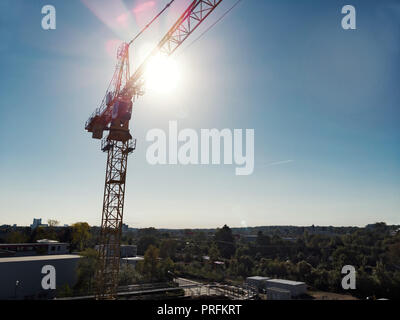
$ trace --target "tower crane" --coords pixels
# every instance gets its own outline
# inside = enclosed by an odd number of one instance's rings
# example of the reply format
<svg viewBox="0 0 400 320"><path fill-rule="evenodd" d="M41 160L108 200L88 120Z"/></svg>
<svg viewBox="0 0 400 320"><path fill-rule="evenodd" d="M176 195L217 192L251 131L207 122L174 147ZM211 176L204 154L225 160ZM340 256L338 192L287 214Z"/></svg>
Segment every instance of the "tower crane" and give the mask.
<svg viewBox="0 0 400 320"><path fill-rule="evenodd" d="M96 299L114 299L117 291L120 260L120 244L122 227L128 155L136 149L136 139L132 138L129 128L129 124L132 117L132 107L137 98L144 94L144 73L149 62L156 54L172 55L197 28L216 8L223 0L193 0L158 44L144 60L142 64L130 76L129 55L129 48L135 39L128 43L122 43L117 52L118 60L113 77L100 106L90 117L85 124L85 129L92 134L92 138L101 140L101 150L107 153L107 160L103 202L99 251L99 266L96 276ZM146 28L175 0L171 0L160 14L148 24ZM108 132L107 136L103 138L104 131Z"/></svg>

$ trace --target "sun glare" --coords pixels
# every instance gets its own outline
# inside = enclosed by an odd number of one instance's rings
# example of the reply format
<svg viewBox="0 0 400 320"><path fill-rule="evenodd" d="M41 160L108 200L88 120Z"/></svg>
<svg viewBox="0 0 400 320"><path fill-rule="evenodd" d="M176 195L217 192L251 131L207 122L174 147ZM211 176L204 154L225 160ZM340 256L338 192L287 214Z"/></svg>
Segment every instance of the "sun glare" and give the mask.
<svg viewBox="0 0 400 320"><path fill-rule="evenodd" d="M149 90L164 94L170 93L176 89L179 85L181 78L181 71L178 64L173 59L163 55L157 55L151 60L147 66L145 74L146 85L146 89Z"/></svg>

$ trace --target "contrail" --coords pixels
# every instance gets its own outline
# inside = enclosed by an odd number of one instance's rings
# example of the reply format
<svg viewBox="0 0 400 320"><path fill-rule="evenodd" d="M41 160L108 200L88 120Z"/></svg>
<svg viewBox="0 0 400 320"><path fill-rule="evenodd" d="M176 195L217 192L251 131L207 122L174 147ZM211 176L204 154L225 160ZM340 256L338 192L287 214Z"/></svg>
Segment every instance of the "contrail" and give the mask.
<svg viewBox="0 0 400 320"><path fill-rule="evenodd" d="M265 166L274 166L279 165L286 164L294 162L294 160L284 160L282 161L274 162L262 165Z"/></svg>

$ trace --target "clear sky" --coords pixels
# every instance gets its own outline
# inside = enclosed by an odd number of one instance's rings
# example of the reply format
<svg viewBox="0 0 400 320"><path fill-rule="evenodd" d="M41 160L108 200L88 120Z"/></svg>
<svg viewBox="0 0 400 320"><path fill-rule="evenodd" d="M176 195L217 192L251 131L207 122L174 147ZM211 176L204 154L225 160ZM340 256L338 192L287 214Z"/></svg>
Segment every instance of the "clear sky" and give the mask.
<svg viewBox="0 0 400 320"><path fill-rule="evenodd" d="M129 159L124 221L132 227L200 228L223 226L294 225L364 225L379 221L400 224L400 89L400 1L350 1L357 11L357 30L343 30L341 9L348 1L243 0L231 13L197 42L185 49L201 32L222 15L236 0L224 0L220 7L177 53L177 62L182 70L181 85L171 94L149 92L135 104L132 131L138 142L138 148ZM116 42L132 38L151 16L161 9L168 1L44 0L0 0L0 7L0 224L29 225L34 217L59 220L63 225L85 220L92 225L100 225L106 157L100 150L100 142L84 131L84 122L101 101L114 70ZM234 176L234 166L150 166L146 160L146 133L153 128L167 128L169 120L177 120L179 128L255 129L255 170L252 176ZM176 0L176 4L132 50L132 64L136 65L150 44L157 42L190 1ZM45 31L41 28L41 7L53 4L57 11L57 30Z"/></svg>

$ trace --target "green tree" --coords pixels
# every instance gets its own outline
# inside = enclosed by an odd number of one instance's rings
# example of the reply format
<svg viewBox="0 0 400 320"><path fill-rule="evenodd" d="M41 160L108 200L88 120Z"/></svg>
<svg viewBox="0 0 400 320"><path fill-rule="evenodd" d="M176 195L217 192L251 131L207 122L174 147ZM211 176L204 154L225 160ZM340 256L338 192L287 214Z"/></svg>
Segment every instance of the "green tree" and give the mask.
<svg viewBox="0 0 400 320"><path fill-rule="evenodd" d="M53 219L49 219L47 222L48 226L51 227L55 227L59 225L59 221Z"/></svg>
<svg viewBox="0 0 400 320"><path fill-rule="evenodd" d="M160 248L160 257L163 258L174 258L176 253L177 245L176 241L172 239L165 239L161 241Z"/></svg>
<svg viewBox="0 0 400 320"><path fill-rule="evenodd" d="M234 236L233 238L232 230L226 225L224 225L223 228L217 230L215 234L215 241L222 256L223 257L229 259L233 256L236 250L236 246Z"/></svg>
<svg viewBox="0 0 400 320"><path fill-rule="evenodd" d="M173 275L175 270L175 265L171 258L165 258L167 259L163 259L160 265L160 274L162 278L162 280L172 280Z"/></svg>
<svg viewBox="0 0 400 320"><path fill-rule="evenodd" d="M31 236L31 240L34 242L41 239L58 240L57 236L53 228L43 227L44 226L39 226L33 230Z"/></svg>
<svg viewBox="0 0 400 320"><path fill-rule="evenodd" d="M303 260L298 263L297 264L297 271L298 275L301 280L306 281L309 277L311 274L313 268L312 267L309 263Z"/></svg>
<svg viewBox="0 0 400 320"><path fill-rule="evenodd" d="M28 236L27 236L21 232L17 231L14 231L9 234L8 234L7 238L7 242L10 243L24 243L28 241Z"/></svg>
<svg viewBox="0 0 400 320"><path fill-rule="evenodd" d="M152 245L150 245L146 251L144 256L144 260L139 263L139 269L142 274L144 277L152 282L159 279L159 269L160 265L159 256L159 249Z"/></svg>
<svg viewBox="0 0 400 320"><path fill-rule="evenodd" d="M396 243L394 243L388 246L387 257L388 262L393 266L398 269L400 269L400 241Z"/></svg>
<svg viewBox="0 0 400 320"><path fill-rule="evenodd" d="M58 298L71 297L73 296L73 291L68 284L65 284L58 289L57 290L57 296Z"/></svg>
<svg viewBox="0 0 400 320"><path fill-rule="evenodd" d="M254 262L250 256L239 256L241 257L237 257L237 274L240 276L245 277L250 275L254 266Z"/></svg>
<svg viewBox="0 0 400 320"><path fill-rule="evenodd" d="M78 222L72 225L72 242L79 251L80 251L84 250L87 242L90 238L91 237L89 224L85 222Z"/></svg>
<svg viewBox="0 0 400 320"><path fill-rule="evenodd" d="M215 243L213 243L210 248L208 254L210 258L211 261L213 262L218 260L220 256L220 253L218 247Z"/></svg>
<svg viewBox="0 0 400 320"><path fill-rule="evenodd" d="M77 268L77 281L74 287L74 290L81 294L85 294L92 293L94 289L95 275L97 270L99 266L99 260L98 253L96 250L89 248L82 252L81 251L82 258L79 260Z"/></svg>
<svg viewBox="0 0 400 320"><path fill-rule="evenodd" d="M157 247L157 242L158 244L157 238L153 235L145 235L141 237L140 238L137 245L137 247L138 253L142 255L146 252L149 247L152 246Z"/></svg>
<svg viewBox="0 0 400 320"><path fill-rule="evenodd" d="M205 233L201 231L197 232L196 232L194 237L194 241L196 241L198 243L205 242L207 239L207 237Z"/></svg>
<svg viewBox="0 0 400 320"><path fill-rule="evenodd" d="M140 275L135 269L135 268L128 264L124 263L120 268L119 273L119 285L130 285L136 283L141 279Z"/></svg>

